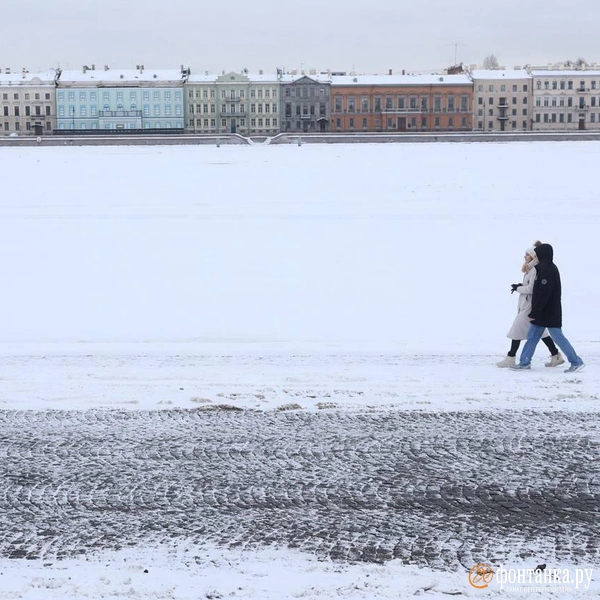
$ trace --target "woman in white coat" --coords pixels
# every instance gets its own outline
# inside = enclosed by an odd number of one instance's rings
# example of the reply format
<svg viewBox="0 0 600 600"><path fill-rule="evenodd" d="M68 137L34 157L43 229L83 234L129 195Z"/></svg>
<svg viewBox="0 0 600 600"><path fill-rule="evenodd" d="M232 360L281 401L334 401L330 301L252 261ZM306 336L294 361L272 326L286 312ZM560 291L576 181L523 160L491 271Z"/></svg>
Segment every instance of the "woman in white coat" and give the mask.
<svg viewBox="0 0 600 600"><path fill-rule="evenodd" d="M525 261L521 269L524 275L522 284L511 284L512 292L518 292L518 310L517 315L507 335L511 340L511 346L507 356L501 361L496 366L503 368L515 365L516 361L516 354L522 340L526 340L530 324L529 315L532 305L532 295L538 261L534 248L542 244L537 240L532 247L527 249L525 256ZM548 367L554 367L564 363L564 359L546 329L542 338L551 353L550 360L544 365Z"/></svg>

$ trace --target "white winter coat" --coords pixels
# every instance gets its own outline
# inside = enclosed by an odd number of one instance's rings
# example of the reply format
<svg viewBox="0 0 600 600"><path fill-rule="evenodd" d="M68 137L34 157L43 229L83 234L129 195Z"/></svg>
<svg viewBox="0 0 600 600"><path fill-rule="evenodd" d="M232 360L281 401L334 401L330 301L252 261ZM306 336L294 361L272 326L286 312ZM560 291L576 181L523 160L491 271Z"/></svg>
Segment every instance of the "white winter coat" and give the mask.
<svg viewBox="0 0 600 600"><path fill-rule="evenodd" d="M535 267L538 263L537 258L533 261L529 263L530 269L524 276L522 285L516 288L516 292L519 294L517 315L507 335L510 340L525 340L531 323L528 316L531 310L532 304L532 296L533 288L537 273ZM546 329L541 337L545 337L549 334Z"/></svg>

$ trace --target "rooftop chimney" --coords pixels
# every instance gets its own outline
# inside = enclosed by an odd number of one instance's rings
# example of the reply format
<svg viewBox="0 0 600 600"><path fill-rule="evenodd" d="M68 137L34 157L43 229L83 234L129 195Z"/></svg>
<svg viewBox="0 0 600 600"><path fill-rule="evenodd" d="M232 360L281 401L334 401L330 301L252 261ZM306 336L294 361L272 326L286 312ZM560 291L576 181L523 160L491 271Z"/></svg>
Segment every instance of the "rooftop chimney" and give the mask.
<svg viewBox="0 0 600 600"><path fill-rule="evenodd" d="M393 70L391 69L390 68L388 74L391 76L393 74Z"/></svg>
<svg viewBox="0 0 600 600"><path fill-rule="evenodd" d="M95 70L95 64L92 64L91 69L91 70Z"/></svg>
<svg viewBox="0 0 600 600"><path fill-rule="evenodd" d="M6 68L5 71L6 74L11 74L11 70L10 68Z"/></svg>
<svg viewBox="0 0 600 600"><path fill-rule="evenodd" d="M104 65L104 71L108 71L109 69L108 65Z"/></svg>

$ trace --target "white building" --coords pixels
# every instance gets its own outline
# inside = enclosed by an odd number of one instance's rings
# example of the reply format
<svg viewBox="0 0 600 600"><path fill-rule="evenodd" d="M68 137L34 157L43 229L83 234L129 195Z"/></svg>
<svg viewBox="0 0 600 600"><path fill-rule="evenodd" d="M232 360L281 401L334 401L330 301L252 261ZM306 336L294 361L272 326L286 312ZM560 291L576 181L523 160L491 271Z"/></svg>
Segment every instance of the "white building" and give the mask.
<svg viewBox="0 0 600 600"><path fill-rule="evenodd" d="M16 73L7 68L4 72L0 72L0 134L37 135L50 134L55 127L56 110L55 105L55 85L56 71L52 69L41 73L31 73L25 69Z"/></svg>
<svg viewBox="0 0 600 600"><path fill-rule="evenodd" d="M577 130L600 130L600 67L583 65L576 69L568 68L560 64L546 69L530 69L533 80L533 108L534 114L533 129L541 131L548 130L568 131Z"/></svg>
<svg viewBox="0 0 600 600"><path fill-rule="evenodd" d="M532 76L524 69L496 70L473 69L470 73L474 88L474 107L473 130L478 131L530 131L533 117L532 110Z"/></svg>

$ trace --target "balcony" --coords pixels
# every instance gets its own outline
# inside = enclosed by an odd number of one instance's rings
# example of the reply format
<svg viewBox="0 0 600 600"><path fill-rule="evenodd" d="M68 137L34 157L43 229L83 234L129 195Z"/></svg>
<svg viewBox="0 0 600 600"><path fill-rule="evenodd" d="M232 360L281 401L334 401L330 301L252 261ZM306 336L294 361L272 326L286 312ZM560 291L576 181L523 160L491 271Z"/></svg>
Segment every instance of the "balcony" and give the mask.
<svg viewBox="0 0 600 600"><path fill-rule="evenodd" d="M221 118L231 117L240 118L244 118L248 116L248 113L244 112L239 111L241 110L237 110L234 112L225 112L221 111L219 114ZM255 117L262 117L266 115L263 113L253 113L252 116Z"/></svg>
<svg viewBox="0 0 600 600"><path fill-rule="evenodd" d="M98 111L99 118L114 118L118 117L133 118L142 118L142 110L131 110L127 111L123 110L118 110L116 111Z"/></svg>
<svg viewBox="0 0 600 600"><path fill-rule="evenodd" d="M582 93L587 91L585 87L580 87L576 88L576 91Z"/></svg>
<svg viewBox="0 0 600 600"><path fill-rule="evenodd" d="M509 118L509 116L505 115L501 115L496 118L501 121L507 121Z"/></svg>
<svg viewBox="0 0 600 600"><path fill-rule="evenodd" d="M509 108L508 102L504 101L502 102L501 102L497 105L499 109L500 108Z"/></svg>
<svg viewBox="0 0 600 600"><path fill-rule="evenodd" d="M422 109L418 107L408 108L388 108L384 108L386 109L374 111L376 112L380 112L383 114L397 114L418 113L429 113L429 108Z"/></svg>

